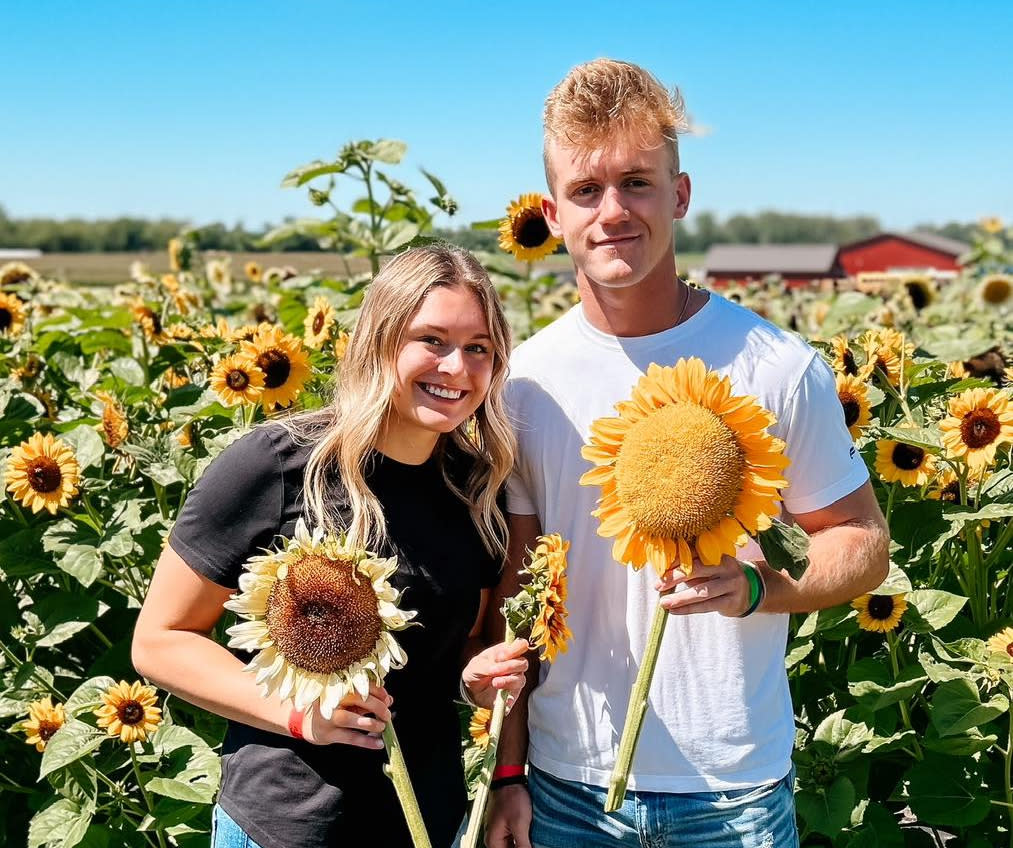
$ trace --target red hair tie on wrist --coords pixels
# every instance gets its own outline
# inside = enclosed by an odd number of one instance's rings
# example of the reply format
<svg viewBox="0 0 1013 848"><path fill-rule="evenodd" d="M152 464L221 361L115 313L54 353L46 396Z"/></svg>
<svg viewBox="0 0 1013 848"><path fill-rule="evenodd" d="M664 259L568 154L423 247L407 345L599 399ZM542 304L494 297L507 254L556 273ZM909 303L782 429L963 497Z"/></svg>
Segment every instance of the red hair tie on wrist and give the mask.
<svg viewBox="0 0 1013 848"><path fill-rule="evenodd" d="M289 715L288 722L288 731L293 738L300 740L304 740L302 729L305 713L295 708L293 708Z"/></svg>
<svg viewBox="0 0 1013 848"><path fill-rule="evenodd" d="M494 781L502 778L513 777L524 775L526 768L522 765L503 765L495 767L492 777Z"/></svg>

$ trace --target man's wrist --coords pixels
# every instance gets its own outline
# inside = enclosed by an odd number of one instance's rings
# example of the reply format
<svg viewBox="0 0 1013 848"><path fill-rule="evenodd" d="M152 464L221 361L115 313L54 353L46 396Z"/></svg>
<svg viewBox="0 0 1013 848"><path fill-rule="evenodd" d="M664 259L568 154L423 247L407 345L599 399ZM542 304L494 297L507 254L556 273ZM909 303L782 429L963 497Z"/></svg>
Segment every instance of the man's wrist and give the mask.
<svg viewBox="0 0 1013 848"><path fill-rule="evenodd" d="M749 585L748 606L738 617L747 617L755 613L764 600L766 593L766 587L759 566L751 561L738 560Z"/></svg>

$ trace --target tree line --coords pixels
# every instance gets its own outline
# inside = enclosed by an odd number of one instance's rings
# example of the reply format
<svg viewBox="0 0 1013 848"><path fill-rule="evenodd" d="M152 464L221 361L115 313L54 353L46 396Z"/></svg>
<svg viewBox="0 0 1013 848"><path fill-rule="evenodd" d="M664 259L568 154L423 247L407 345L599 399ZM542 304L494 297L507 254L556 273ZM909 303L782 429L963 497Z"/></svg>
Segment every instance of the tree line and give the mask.
<svg viewBox="0 0 1013 848"><path fill-rule="evenodd" d="M193 229L186 221L165 218L153 220L129 217L97 220L37 218L11 218L0 206L0 248L35 248L47 253L80 252L134 252L164 249L169 239L185 230L194 229L202 249L238 252L276 251L317 251L321 249L313 237L296 236L267 247L259 241L270 228L249 231L241 223L229 228L219 222ZM703 252L715 243L827 243L844 244L874 235L883 229L875 216L839 217L764 211L752 215L738 214L722 219L713 213L704 211L678 224L677 243L681 252ZM431 234L472 250L496 251L497 231L465 228L438 228ZM912 228L968 242L977 228L974 223L951 222L944 225L922 224Z"/></svg>

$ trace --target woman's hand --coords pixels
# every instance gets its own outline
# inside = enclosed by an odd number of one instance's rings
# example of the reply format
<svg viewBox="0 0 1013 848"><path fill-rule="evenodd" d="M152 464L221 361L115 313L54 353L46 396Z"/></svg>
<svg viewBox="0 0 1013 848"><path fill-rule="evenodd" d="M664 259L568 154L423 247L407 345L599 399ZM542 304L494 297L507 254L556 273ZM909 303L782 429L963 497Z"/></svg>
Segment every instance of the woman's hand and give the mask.
<svg viewBox="0 0 1013 848"><path fill-rule="evenodd" d="M305 714L302 729L305 740L317 745L343 744L372 749L382 749L384 744L380 735L391 718L389 708L393 700L383 688L374 684L370 688L368 696L364 699L354 692L346 696L339 704L329 719L323 719L314 704Z"/></svg>
<svg viewBox="0 0 1013 848"><path fill-rule="evenodd" d="M462 682L471 696L472 700L480 706L489 708L493 706L497 691L506 690L510 695L508 705L524 686L528 662L523 655L531 648L526 640L519 638L510 643L501 643L489 647L472 657L462 673Z"/></svg>

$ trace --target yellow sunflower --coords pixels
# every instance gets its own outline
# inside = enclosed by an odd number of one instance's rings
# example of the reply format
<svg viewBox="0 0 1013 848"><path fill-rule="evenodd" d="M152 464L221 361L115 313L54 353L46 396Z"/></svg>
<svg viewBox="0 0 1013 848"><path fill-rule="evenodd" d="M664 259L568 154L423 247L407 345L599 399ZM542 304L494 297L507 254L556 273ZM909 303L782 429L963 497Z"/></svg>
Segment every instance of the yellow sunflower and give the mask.
<svg viewBox="0 0 1013 848"><path fill-rule="evenodd" d="M0 288L11 286L30 281L38 276L37 272L29 266L22 262L18 261L13 261L0 266Z"/></svg>
<svg viewBox="0 0 1013 848"><path fill-rule="evenodd" d="M993 308L1009 306L1013 302L1013 276L1006 274L992 274L983 278L978 289L978 295L984 304Z"/></svg>
<svg viewBox="0 0 1013 848"><path fill-rule="evenodd" d="M540 536L533 552L529 569L540 588L537 594L539 606L530 634L530 641L534 649L542 649L542 658L552 663L557 655L568 650L568 640L573 636L566 623L567 612L565 605L567 594L566 567L566 555L570 546L569 541L564 541L557 533Z"/></svg>
<svg viewBox="0 0 1013 848"><path fill-rule="evenodd" d="M858 597L851 602L851 606L858 611L858 624L863 630L886 633L892 631L897 628L906 609L907 604L904 593L893 595L867 594Z"/></svg>
<svg viewBox="0 0 1013 848"><path fill-rule="evenodd" d="M162 722L161 710L157 705L156 689L152 686L143 684L136 680L132 685L122 680L100 695L103 705L95 711L98 726L106 729L109 736L119 737L122 742L130 744L147 740L149 734L154 733Z"/></svg>
<svg viewBox="0 0 1013 848"><path fill-rule="evenodd" d="M904 278L901 284L916 311L920 311L934 301L936 292L934 283L931 277L924 275L915 275Z"/></svg>
<svg viewBox="0 0 1013 848"><path fill-rule="evenodd" d="M130 308L135 320L142 328L147 338L153 341L158 342L164 340L164 329L159 314L141 301L135 301Z"/></svg>
<svg viewBox="0 0 1013 848"><path fill-rule="evenodd" d="M830 342L833 353L832 367L836 373L852 377L860 376L859 368L846 336L839 335L831 338Z"/></svg>
<svg viewBox="0 0 1013 848"><path fill-rule="evenodd" d="M334 343L334 356L338 361L342 361L346 354L348 346L351 340L350 334L343 330L340 330Z"/></svg>
<svg viewBox="0 0 1013 848"><path fill-rule="evenodd" d="M975 388L970 389L951 399L948 404L948 416L940 422L942 441L948 458L964 458L972 469L982 469L993 464L997 447L1004 443L1013 441L1013 406L1008 395L1002 390L996 389Z"/></svg>
<svg viewBox="0 0 1013 848"><path fill-rule="evenodd" d="M20 503L37 514L44 508L54 515L58 508L67 506L74 495L78 493L79 466L71 447L51 434L44 435L36 432L26 441L13 450L8 461L5 478L7 488Z"/></svg>
<svg viewBox="0 0 1013 848"><path fill-rule="evenodd" d="M861 428L869 424L871 416L867 387L863 381L856 377L838 373L836 377L836 389L844 414L846 424L853 439L857 439L861 434Z"/></svg>
<svg viewBox="0 0 1013 848"><path fill-rule="evenodd" d="M104 391L98 391L95 396L103 403L102 424L102 430L110 447L115 448L125 441L129 433L129 425L124 408L112 395Z"/></svg>
<svg viewBox="0 0 1013 848"><path fill-rule="evenodd" d="M263 325L256 333L251 341L243 341L240 353L252 359L265 376L261 401L265 409L272 409L275 405L288 407L300 393L310 373L309 360L300 340L273 326Z"/></svg>
<svg viewBox="0 0 1013 848"><path fill-rule="evenodd" d="M317 297L314 302L304 322L304 344L311 349L319 350L327 339L331 329L337 319L335 311L327 299L323 297Z"/></svg>
<svg viewBox="0 0 1013 848"><path fill-rule="evenodd" d="M988 647L994 653L1006 655L1008 659L1013 659L1013 628L1008 627L993 635L988 641Z"/></svg>
<svg viewBox="0 0 1013 848"><path fill-rule="evenodd" d="M536 261L553 254L563 241L551 235L541 209L542 195L538 193L525 193L509 204L507 217L499 224L499 246L520 261Z"/></svg>
<svg viewBox="0 0 1013 848"><path fill-rule="evenodd" d="M212 259L207 261L205 268L208 281L214 286L225 290L229 290L232 284L231 261L229 257L218 259Z"/></svg>
<svg viewBox="0 0 1013 848"><path fill-rule="evenodd" d="M245 668L254 673L265 697L276 691L283 700L292 698L297 709L304 710L319 699L321 715L328 719L341 700L353 691L365 698L371 679L380 685L389 669L400 667L407 659L391 632L405 628L415 613L397 608L399 595L387 580L397 569L397 559L381 559L316 529L311 536L301 518L292 539L287 540L284 549L251 558L240 578L239 591L224 605L246 620L229 628L230 647L257 653Z"/></svg>
<svg viewBox="0 0 1013 848"><path fill-rule="evenodd" d="M876 453L875 468L885 482L898 482L907 487L923 486L935 472L935 456L919 447L899 441L887 439L876 441Z"/></svg>
<svg viewBox="0 0 1013 848"><path fill-rule="evenodd" d="M66 718L64 705L60 704L53 705L50 696L46 697L29 705L29 718L21 723L21 730L26 733L25 743L35 745L36 749L40 753L44 751L48 741L65 722Z"/></svg>
<svg viewBox="0 0 1013 848"><path fill-rule="evenodd" d="M619 417L599 419L592 424L589 443L582 448L582 455L597 466L584 474L579 482L603 488L595 514L600 519L599 536L616 537L612 554L617 561L638 569L649 562L660 576L675 563L691 574L695 550L703 564L717 565L724 554L732 555L748 534L768 528L781 500L780 489L788 485L782 474L789 463L782 441L766 433L775 417L748 396L733 396L730 379L708 371L701 360L693 358L665 368L652 363L633 389L630 400L616 404Z"/></svg>
<svg viewBox="0 0 1013 848"><path fill-rule="evenodd" d="M901 363L897 353L892 347L882 344L877 340L870 337L863 346L866 357L867 364L871 366L866 371L870 375L878 369L885 377L891 386L899 387L901 377Z"/></svg>
<svg viewBox="0 0 1013 848"><path fill-rule="evenodd" d="M490 727L492 716L492 710L479 707L473 710L469 722L469 734L475 744L479 749L484 751L488 748L490 741Z"/></svg>
<svg viewBox="0 0 1013 848"><path fill-rule="evenodd" d="M238 353L222 360L214 368L209 379L209 384L227 406L232 406L242 403L256 403L264 392L265 376L252 358Z"/></svg>
<svg viewBox="0 0 1013 848"><path fill-rule="evenodd" d="M987 216L980 219L979 225L983 231L991 235L1001 232L1004 227L1002 219L996 216Z"/></svg>
<svg viewBox="0 0 1013 848"><path fill-rule="evenodd" d="M23 302L13 295L0 292L0 336L7 336L14 337L20 333L24 325L25 311Z"/></svg>
<svg viewBox="0 0 1013 848"><path fill-rule="evenodd" d="M189 251L185 249L182 239L174 237L169 240L167 245L167 249L170 267L172 271L176 272L184 269L185 259L187 259Z"/></svg>
<svg viewBox="0 0 1013 848"><path fill-rule="evenodd" d="M262 268L256 261L247 261L244 266L244 274L249 281L256 283L260 282L262 278Z"/></svg>
<svg viewBox="0 0 1013 848"><path fill-rule="evenodd" d="M952 361L947 364L946 375L944 375L948 378L963 379L970 376L970 374L966 367L965 363L961 361Z"/></svg>

